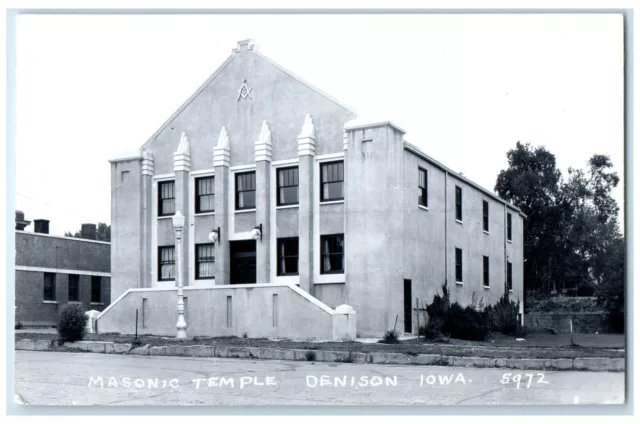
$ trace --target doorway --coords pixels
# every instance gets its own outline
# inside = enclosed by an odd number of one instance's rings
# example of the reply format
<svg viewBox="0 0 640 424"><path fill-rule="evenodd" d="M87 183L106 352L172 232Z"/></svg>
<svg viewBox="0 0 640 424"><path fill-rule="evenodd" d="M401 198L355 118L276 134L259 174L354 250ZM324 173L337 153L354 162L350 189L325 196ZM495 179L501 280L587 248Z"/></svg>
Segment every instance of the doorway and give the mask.
<svg viewBox="0 0 640 424"><path fill-rule="evenodd" d="M256 284L256 240L243 240L241 241L230 241L230 284Z"/></svg>
<svg viewBox="0 0 640 424"><path fill-rule="evenodd" d="M404 333L412 333L413 330L412 325L412 287L411 280L405 278L404 283Z"/></svg>

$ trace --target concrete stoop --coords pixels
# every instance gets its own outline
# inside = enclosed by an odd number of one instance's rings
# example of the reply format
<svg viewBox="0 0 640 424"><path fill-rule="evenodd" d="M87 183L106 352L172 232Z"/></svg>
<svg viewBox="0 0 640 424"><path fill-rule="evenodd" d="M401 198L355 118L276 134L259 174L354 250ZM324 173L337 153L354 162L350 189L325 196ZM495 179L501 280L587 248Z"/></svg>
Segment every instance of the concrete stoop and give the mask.
<svg viewBox="0 0 640 424"><path fill-rule="evenodd" d="M363 363L382 364L444 366L487 368L501 368L531 370L558 370L623 372L625 368L625 358L608 358L604 357L543 359L535 358L524 359L450 356L435 354L421 354L413 355L401 353L379 352L364 353L360 352L269 348L263 347L194 345L143 346L135 347L129 343L120 343L93 341L81 341L58 346L57 341L24 339L16 341L16 350L55 351L76 351L102 353L160 356L171 356L276 360L319 362Z"/></svg>

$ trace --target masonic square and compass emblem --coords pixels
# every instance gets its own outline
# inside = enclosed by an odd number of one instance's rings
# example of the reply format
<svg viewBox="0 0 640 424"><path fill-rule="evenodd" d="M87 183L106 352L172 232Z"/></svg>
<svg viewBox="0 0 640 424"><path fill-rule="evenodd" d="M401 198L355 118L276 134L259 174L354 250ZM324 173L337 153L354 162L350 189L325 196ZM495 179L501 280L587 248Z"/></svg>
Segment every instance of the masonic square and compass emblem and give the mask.
<svg viewBox="0 0 640 424"><path fill-rule="evenodd" d="M245 78L241 87L238 91L239 95L237 100L239 101L241 98L244 99L248 97L252 99L251 93L252 89L248 86L247 81Z"/></svg>

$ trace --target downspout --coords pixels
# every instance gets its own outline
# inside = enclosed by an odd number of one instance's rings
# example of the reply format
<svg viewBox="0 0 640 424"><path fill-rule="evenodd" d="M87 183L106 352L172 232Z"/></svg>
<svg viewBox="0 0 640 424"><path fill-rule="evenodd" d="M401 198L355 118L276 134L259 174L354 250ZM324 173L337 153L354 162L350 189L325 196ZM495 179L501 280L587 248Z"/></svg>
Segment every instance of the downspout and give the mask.
<svg viewBox="0 0 640 424"><path fill-rule="evenodd" d="M504 285L504 293L508 295L508 285L507 262L507 229L508 231L507 224L507 207L505 203L504 205L504 234L503 240L504 250L504 278L505 276Z"/></svg>
<svg viewBox="0 0 640 424"><path fill-rule="evenodd" d="M444 196L445 204L444 219L445 241L444 245L445 247L445 256L444 254L445 262L445 283L447 282L448 270L447 265L448 267L448 237L447 230L448 226L447 211L448 205L447 198L448 176L448 171L445 171L445 181Z"/></svg>

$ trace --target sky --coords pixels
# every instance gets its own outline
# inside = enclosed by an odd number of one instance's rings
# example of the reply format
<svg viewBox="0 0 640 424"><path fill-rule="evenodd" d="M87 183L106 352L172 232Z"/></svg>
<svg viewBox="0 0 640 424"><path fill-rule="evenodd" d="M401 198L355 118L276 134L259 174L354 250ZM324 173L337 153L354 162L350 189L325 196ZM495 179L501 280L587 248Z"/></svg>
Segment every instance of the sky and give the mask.
<svg viewBox="0 0 640 424"><path fill-rule="evenodd" d="M260 52L335 98L352 107L361 116L394 120L408 132L404 138L447 166L492 191L499 171L507 167L506 153L520 141L544 146L556 156L558 166L565 174L568 167L582 168L593 154L609 154L622 182L614 192L622 222L624 139L623 21L621 15L539 15L110 15L24 15L17 17L16 43L16 207L24 211L27 219L49 218L51 234L77 231L84 222L110 222L110 159L135 152L229 56L239 40L254 38Z"/></svg>

